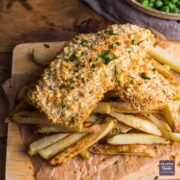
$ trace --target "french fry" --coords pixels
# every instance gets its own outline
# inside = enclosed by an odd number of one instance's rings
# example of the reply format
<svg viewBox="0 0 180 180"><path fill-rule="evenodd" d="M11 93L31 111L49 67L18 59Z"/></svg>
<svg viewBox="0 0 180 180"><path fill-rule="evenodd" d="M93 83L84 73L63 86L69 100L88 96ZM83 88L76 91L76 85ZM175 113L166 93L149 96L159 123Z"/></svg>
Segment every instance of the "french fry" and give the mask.
<svg viewBox="0 0 180 180"><path fill-rule="evenodd" d="M116 123L116 121L106 121L106 122L102 124L101 129L99 132L90 134L85 137L79 141L75 144L66 149L66 151L64 151L58 154L53 158L50 160L50 164L52 165L56 165L61 164L72 158L77 155L81 152L88 148L92 145L94 144L104 137L115 127Z"/></svg>
<svg viewBox="0 0 180 180"><path fill-rule="evenodd" d="M148 111L144 110L142 110L140 111L132 107L130 103L126 102L115 102L109 101L111 102L99 102L97 105L96 109L93 110L94 113L107 114L109 114L113 112L124 113L148 113Z"/></svg>
<svg viewBox="0 0 180 180"><path fill-rule="evenodd" d="M153 114L150 114L146 115L142 115L144 116L153 122L160 130L163 129L167 131L170 131L171 133L172 130L168 124L168 123L162 120L160 120L155 116Z"/></svg>
<svg viewBox="0 0 180 180"><path fill-rule="evenodd" d="M46 124L50 124L48 120L47 122L47 118L44 115L37 111L20 111L15 113L14 113L12 117L12 119L16 122L20 124L44 124L42 125ZM95 122L99 120L99 118L95 115L93 114L89 116L85 121L90 122ZM22 105L24 105L23 103ZM48 123L45 123L46 122Z"/></svg>
<svg viewBox="0 0 180 180"><path fill-rule="evenodd" d="M175 81L176 79L176 78L168 69L164 67L165 66L161 64L155 60L152 61L154 68L155 66L155 69L165 77L171 80Z"/></svg>
<svg viewBox="0 0 180 180"><path fill-rule="evenodd" d="M110 107L111 114L112 112L125 113L148 113L148 111L144 110L138 110L134 108L133 108L131 104L127 102L107 102L109 103L111 108Z"/></svg>
<svg viewBox="0 0 180 180"><path fill-rule="evenodd" d="M56 57L56 53L52 52L53 51L48 49L50 48L46 48L46 51L43 50L43 51L40 49L34 49L32 50L32 54L34 62L42 66L47 66L53 58L55 55Z"/></svg>
<svg viewBox="0 0 180 180"><path fill-rule="evenodd" d="M45 125L46 124L50 124L49 122L44 115L39 112L35 111L31 112L32 111L21 111L19 112L13 113L12 118L13 121L19 124L41 124Z"/></svg>
<svg viewBox="0 0 180 180"><path fill-rule="evenodd" d="M85 160L89 159L90 155L89 151L87 150L85 150L81 152L80 151L79 156L84 160Z"/></svg>
<svg viewBox="0 0 180 180"><path fill-rule="evenodd" d="M74 133L55 143L54 144L43 149L38 152L40 156L44 158L44 159L48 159L52 157L58 153L62 151L68 147L72 145L78 141L82 138L88 134L84 133Z"/></svg>
<svg viewBox="0 0 180 180"><path fill-rule="evenodd" d="M44 148L49 146L66 137L67 135L68 137L68 133L63 133L65 134L58 134L44 137L36 141L31 144L30 144L28 152L29 155L32 156L36 154L37 154L37 152Z"/></svg>
<svg viewBox="0 0 180 180"><path fill-rule="evenodd" d="M127 145L118 145L100 144L96 144L89 148L89 151L92 153L96 154L111 155L124 155L141 156L154 157L155 155L155 151L153 146L151 145L133 145L135 144Z"/></svg>
<svg viewBox="0 0 180 180"><path fill-rule="evenodd" d="M151 48L148 50L148 54L155 59L164 64L166 64L170 66L173 70L179 73L180 73L180 60L177 58L173 56L166 51L160 47L156 46L155 48Z"/></svg>
<svg viewBox="0 0 180 180"><path fill-rule="evenodd" d="M76 129L78 128L69 127L61 126L62 125L57 125L51 124L53 125L39 125L36 131L36 133L50 133L65 132L78 132L80 131ZM92 132L96 132L100 130L100 126L99 124L91 123L91 125L87 127L83 127L81 130L81 132L85 132L88 133ZM84 122L84 125L86 125L86 122Z"/></svg>
<svg viewBox="0 0 180 180"><path fill-rule="evenodd" d="M89 117L84 121L89 122L96 122L100 119L99 118L97 115L93 114L89 115Z"/></svg>
<svg viewBox="0 0 180 180"><path fill-rule="evenodd" d="M164 109L163 113L167 121L175 133L176 132L180 132L180 101L169 101L165 108Z"/></svg>
<svg viewBox="0 0 180 180"><path fill-rule="evenodd" d="M94 113L107 114L109 114L111 111L111 105L107 102L99 102L97 105L96 109L93 110Z"/></svg>
<svg viewBox="0 0 180 180"><path fill-rule="evenodd" d="M116 135L107 139L107 142L110 144L115 145L132 144L167 144L171 142L168 139L161 137L148 134L140 133L129 133L127 134L122 134Z"/></svg>
<svg viewBox="0 0 180 180"><path fill-rule="evenodd" d="M27 92L30 87L31 86L22 86L24 87L20 88L16 96L16 101L19 102L24 99Z"/></svg>
<svg viewBox="0 0 180 180"><path fill-rule="evenodd" d="M120 134L130 132L128 131L132 130L132 127L128 126L127 125L120 122L118 122L115 128L114 128L108 133L107 137L109 137ZM105 118L108 120L118 120L116 118L110 117Z"/></svg>
<svg viewBox="0 0 180 180"><path fill-rule="evenodd" d="M157 128L157 126L152 123L152 122L147 119L136 116L131 115L127 115L119 113L110 113L111 116L115 118L122 123L123 123L129 126L144 132L155 135L159 136L163 136L162 135L161 131Z"/></svg>
<svg viewBox="0 0 180 180"><path fill-rule="evenodd" d="M160 124L159 121L161 120L159 120L154 116L153 118L153 115L149 115L149 119L153 120L154 123L158 126L162 133L164 137L176 142L180 142L180 133L174 133L168 130L166 125L163 123Z"/></svg>

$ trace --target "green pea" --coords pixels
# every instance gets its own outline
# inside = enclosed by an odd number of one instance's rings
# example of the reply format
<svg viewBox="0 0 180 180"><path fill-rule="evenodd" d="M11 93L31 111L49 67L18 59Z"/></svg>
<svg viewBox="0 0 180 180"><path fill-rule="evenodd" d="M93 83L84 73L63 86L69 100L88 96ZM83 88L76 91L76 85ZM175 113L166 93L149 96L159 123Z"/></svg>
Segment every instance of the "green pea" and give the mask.
<svg viewBox="0 0 180 180"><path fill-rule="evenodd" d="M180 7L180 1L178 1L177 3L176 1L176 5L179 9Z"/></svg>
<svg viewBox="0 0 180 180"><path fill-rule="evenodd" d="M156 8L160 8L163 4L164 3L160 0L158 0L155 2L155 6Z"/></svg>
<svg viewBox="0 0 180 180"><path fill-rule="evenodd" d="M165 12L169 12L170 10L168 6L162 6L160 9L160 10Z"/></svg>
<svg viewBox="0 0 180 180"><path fill-rule="evenodd" d="M163 5L167 5L169 2L169 0L163 0Z"/></svg>
<svg viewBox="0 0 180 180"><path fill-rule="evenodd" d="M171 0L172 3L177 3L179 1L177 0Z"/></svg>
<svg viewBox="0 0 180 180"><path fill-rule="evenodd" d="M142 3L143 6L148 7L149 5L149 1L148 0L144 0Z"/></svg>
<svg viewBox="0 0 180 180"><path fill-rule="evenodd" d="M180 12L179 8L175 7L175 8L170 10L170 12L175 13L180 13Z"/></svg>
<svg viewBox="0 0 180 180"><path fill-rule="evenodd" d="M171 2L169 2L167 6L168 6L170 10L175 8L175 5Z"/></svg>
<svg viewBox="0 0 180 180"><path fill-rule="evenodd" d="M154 7L154 3L152 2L150 2L149 5L150 8L153 8Z"/></svg>

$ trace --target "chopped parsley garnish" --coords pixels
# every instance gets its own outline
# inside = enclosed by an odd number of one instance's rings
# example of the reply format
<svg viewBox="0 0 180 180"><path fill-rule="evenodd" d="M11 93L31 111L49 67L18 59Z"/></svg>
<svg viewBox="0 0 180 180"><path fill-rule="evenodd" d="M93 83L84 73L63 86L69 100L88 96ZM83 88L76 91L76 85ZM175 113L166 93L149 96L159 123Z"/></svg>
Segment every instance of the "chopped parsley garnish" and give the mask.
<svg viewBox="0 0 180 180"><path fill-rule="evenodd" d="M61 88L65 88L67 86L65 84L61 84L60 87Z"/></svg>
<svg viewBox="0 0 180 180"><path fill-rule="evenodd" d="M75 81L74 82L73 78L71 78L69 79L70 83L74 83Z"/></svg>
<svg viewBox="0 0 180 180"><path fill-rule="evenodd" d="M142 75L140 75L142 79L149 80L151 79L147 76L146 77L146 73L144 72L142 73L140 74Z"/></svg>
<svg viewBox="0 0 180 180"><path fill-rule="evenodd" d="M112 29L106 29L104 32L109 35L116 35L118 34L114 33Z"/></svg>
<svg viewBox="0 0 180 180"><path fill-rule="evenodd" d="M92 67L94 69L96 67L95 64L92 64L91 68Z"/></svg>
<svg viewBox="0 0 180 180"><path fill-rule="evenodd" d="M130 84L134 84L134 80L132 80L131 79Z"/></svg>
<svg viewBox="0 0 180 180"><path fill-rule="evenodd" d="M155 176L154 180L158 180L158 176Z"/></svg>
<svg viewBox="0 0 180 180"><path fill-rule="evenodd" d="M104 60L104 64L108 65L110 62L116 58L118 57L116 56L115 55L111 50L104 50L101 54L101 58L105 59Z"/></svg>
<svg viewBox="0 0 180 180"><path fill-rule="evenodd" d="M80 44L85 45L89 42L86 40L82 40Z"/></svg>
<svg viewBox="0 0 180 180"><path fill-rule="evenodd" d="M58 87L68 89L74 89L74 87L72 86L67 85L63 84L62 84Z"/></svg>
<svg viewBox="0 0 180 180"><path fill-rule="evenodd" d="M76 54L72 53L74 54L72 54L69 56L69 60L72 61L78 60L78 56L77 58Z"/></svg>
<svg viewBox="0 0 180 180"><path fill-rule="evenodd" d="M142 40L137 43L136 44L136 45L140 45L144 40Z"/></svg>
<svg viewBox="0 0 180 180"><path fill-rule="evenodd" d="M62 100L60 105L63 110L66 106L63 100Z"/></svg>
<svg viewBox="0 0 180 180"><path fill-rule="evenodd" d="M120 42L115 42L108 47L111 48L121 45L120 44Z"/></svg>
<svg viewBox="0 0 180 180"><path fill-rule="evenodd" d="M132 41L131 39L131 44L136 45L137 45L137 46L141 44L144 40L142 40L136 43L134 39Z"/></svg>
<svg viewBox="0 0 180 180"><path fill-rule="evenodd" d="M152 70L155 75L156 70L154 67Z"/></svg>
<svg viewBox="0 0 180 180"><path fill-rule="evenodd" d="M112 164L117 165L119 164L119 160L117 160Z"/></svg>
<svg viewBox="0 0 180 180"><path fill-rule="evenodd" d="M129 53L131 53L131 51L129 50L126 51Z"/></svg>
<svg viewBox="0 0 180 180"><path fill-rule="evenodd" d="M76 118L73 116L72 115L71 122L74 124L76 122Z"/></svg>
<svg viewBox="0 0 180 180"><path fill-rule="evenodd" d="M135 44L135 40L133 39L131 42L131 44Z"/></svg>
<svg viewBox="0 0 180 180"><path fill-rule="evenodd" d="M50 45L46 43L44 44L43 44L45 48L50 48Z"/></svg>
<svg viewBox="0 0 180 180"><path fill-rule="evenodd" d="M98 61L99 59L99 57L95 57L97 58L94 60Z"/></svg>
<svg viewBox="0 0 180 180"><path fill-rule="evenodd" d="M120 83L119 82L119 81L117 77L118 74L117 67L116 65L114 68L114 75L116 82Z"/></svg>
<svg viewBox="0 0 180 180"><path fill-rule="evenodd" d="M50 90L52 90L52 87L50 86L47 88Z"/></svg>
<svg viewBox="0 0 180 180"><path fill-rule="evenodd" d="M83 78L81 78L81 80L84 84L85 83L85 79Z"/></svg>

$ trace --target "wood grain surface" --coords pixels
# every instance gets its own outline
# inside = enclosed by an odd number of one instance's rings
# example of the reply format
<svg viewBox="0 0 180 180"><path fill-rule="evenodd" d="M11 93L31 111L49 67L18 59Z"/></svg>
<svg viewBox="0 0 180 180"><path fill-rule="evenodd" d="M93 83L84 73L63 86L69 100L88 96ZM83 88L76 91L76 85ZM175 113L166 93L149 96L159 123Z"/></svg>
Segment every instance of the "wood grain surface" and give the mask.
<svg viewBox="0 0 180 180"><path fill-rule="evenodd" d="M105 27L108 23L104 18L97 14L93 11L80 0L50 0L0 0L0 180L4 180L5 170L5 162L6 140L6 131L7 127L3 122L8 113L8 103L4 93L1 87L2 83L11 76L11 60L12 50L16 45L20 43L31 42L53 41L68 40L72 38L75 34L82 32L93 32L97 30Z"/></svg>

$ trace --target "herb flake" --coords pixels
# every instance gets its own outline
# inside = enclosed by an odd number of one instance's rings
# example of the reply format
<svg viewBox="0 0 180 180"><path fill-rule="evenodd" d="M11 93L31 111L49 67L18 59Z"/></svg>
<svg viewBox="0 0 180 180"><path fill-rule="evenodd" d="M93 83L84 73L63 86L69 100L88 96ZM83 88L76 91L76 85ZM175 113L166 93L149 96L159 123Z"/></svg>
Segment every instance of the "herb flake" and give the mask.
<svg viewBox="0 0 180 180"><path fill-rule="evenodd" d="M109 35L118 35L115 33L114 32L112 29L106 29L104 32Z"/></svg>
<svg viewBox="0 0 180 180"><path fill-rule="evenodd" d="M140 74L142 75L140 75L142 79L149 80L151 79L147 76L146 77L146 73L144 72L142 73Z"/></svg>
<svg viewBox="0 0 180 180"><path fill-rule="evenodd" d="M115 54L110 50L104 50L101 54L101 58L105 59L104 60L104 64L108 65L111 61L117 58L117 56L115 56Z"/></svg>
<svg viewBox="0 0 180 180"><path fill-rule="evenodd" d="M74 82L73 78L71 78L69 79L70 83L74 83L75 81Z"/></svg>
<svg viewBox="0 0 180 180"><path fill-rule="evenodd" d="M60 105L63 110L66 106L63 100L62 100Z"/></svg>
<svg viewBox="0 0 180 180"><path fill-rule="evenodd" d="M76 118L73 116L72 115L71 122L74 124L76 122Z"/></svg>
<svg viewBox="0 0 180 180"><path fill-rule="evenodd" d="M112 164L117 165L119 164L119 160L117 160Z"/></svg>
<svg viewBox="0 0 180 180"><path fill-rule="evenodd" d="M78 60L78 56L77 58L76 54L72 53L74 54L72 54L69 56L69 60L72 61Z"/></svg>
<svg viewBox="0 0 180 180"><path fill-rule="evenodd" d="M120 83L120 82L117 77L118 74L117 67L116 65L114 68L114 75L116 82Z"/></svg>

